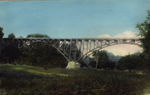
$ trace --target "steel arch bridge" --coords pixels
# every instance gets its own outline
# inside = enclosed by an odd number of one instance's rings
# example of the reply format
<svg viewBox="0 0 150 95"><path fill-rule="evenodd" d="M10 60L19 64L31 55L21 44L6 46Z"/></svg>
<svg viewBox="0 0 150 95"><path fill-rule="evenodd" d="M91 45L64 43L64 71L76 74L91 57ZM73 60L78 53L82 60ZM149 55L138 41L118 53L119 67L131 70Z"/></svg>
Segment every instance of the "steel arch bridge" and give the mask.
<svg viewBox="0 0 150 95"><path fill-rule="evenodd" d="M6 44L8 44L13 41L18 48L28 48L32 45L36 43L43 43L47 42L55 48L66 58L68 62L71 61L77 62L81 61L86 58L86 57L91 55L95 50L99 50L109 46L121 44L126 44L139 45L137 46L141 45L141 43L139 39L135 38L126 39L116 38L81 38L67 39L55 38L57 39L47 38L13 38L15 39L7 38L3 38L2 42ZM79 52L80 50L80 54Z"/></svg>

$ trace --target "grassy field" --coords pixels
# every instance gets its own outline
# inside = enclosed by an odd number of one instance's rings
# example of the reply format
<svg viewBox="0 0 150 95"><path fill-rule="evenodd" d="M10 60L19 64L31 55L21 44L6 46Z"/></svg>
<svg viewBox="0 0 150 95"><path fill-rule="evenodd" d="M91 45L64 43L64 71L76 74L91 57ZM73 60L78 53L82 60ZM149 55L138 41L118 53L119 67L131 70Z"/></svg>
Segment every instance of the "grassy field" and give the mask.
<svg viewBox="0 0 150 95"><path fill-rule="evenodd" d="M85 69L65 69L59 68L49 69L38 67L22 65L1 64L0 67L0 95L52 95L140 95L150 93L150 75L140 72L141 73L115 70Z"/></svg>

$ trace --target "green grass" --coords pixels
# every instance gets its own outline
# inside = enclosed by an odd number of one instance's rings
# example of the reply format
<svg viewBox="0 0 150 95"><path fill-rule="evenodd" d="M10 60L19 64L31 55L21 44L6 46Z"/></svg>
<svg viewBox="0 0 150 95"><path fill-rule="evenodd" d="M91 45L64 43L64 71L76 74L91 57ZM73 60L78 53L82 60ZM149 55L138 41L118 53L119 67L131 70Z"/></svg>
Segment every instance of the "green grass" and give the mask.
<svg viewBox="0 0 150 95"><path fill-rule="evenodd" d="M30 66L22 65L1 64L0 64L0 94L5 95L5 94L12 95L88 95L137 95L141 95L146 93L150 93L150 76L147 74L145 74L133 72L114 70L84 69L62 69L60 68L46 69L39 67Z"/></svg>

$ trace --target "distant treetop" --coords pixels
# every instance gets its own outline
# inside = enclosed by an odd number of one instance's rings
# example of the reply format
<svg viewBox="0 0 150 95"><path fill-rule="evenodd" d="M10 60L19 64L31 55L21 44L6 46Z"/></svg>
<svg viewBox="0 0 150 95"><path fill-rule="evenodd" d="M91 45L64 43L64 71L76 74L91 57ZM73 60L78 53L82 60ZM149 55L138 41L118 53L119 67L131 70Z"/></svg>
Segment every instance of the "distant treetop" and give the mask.
<svg viewBox="0 0 150 95"><path fill-rule="evenodd" d="M25 38L51 38L46 34L30 34Z"/></svg>
<svg viewBox="0 0 150 95"><path fill-rule="evenodd" d="M8 38L15 38L15 35L12 33L8 35Z"/></svg>

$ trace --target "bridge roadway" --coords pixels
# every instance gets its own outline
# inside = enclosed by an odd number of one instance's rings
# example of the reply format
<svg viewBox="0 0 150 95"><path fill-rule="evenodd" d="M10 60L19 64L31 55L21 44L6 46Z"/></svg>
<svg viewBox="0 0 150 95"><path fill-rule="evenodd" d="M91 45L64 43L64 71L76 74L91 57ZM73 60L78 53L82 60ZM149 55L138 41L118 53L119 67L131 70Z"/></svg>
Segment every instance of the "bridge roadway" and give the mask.
<svg viewBox="0 0 150 95"><path fill-rule="evenodd" d="M74 38L70 39L66 38L13 38L3 38L1 42L7 45L11 43L13 41L18 48L28 48L36 43L48 42L55 48L65 57L68 62L73 61L73 62L77 62L81 61L86 58L86 57L91 55L94 51L102 49L109 46L120 44L128 44L137 45L141 45L140 40L137 38Z"/></svg>

